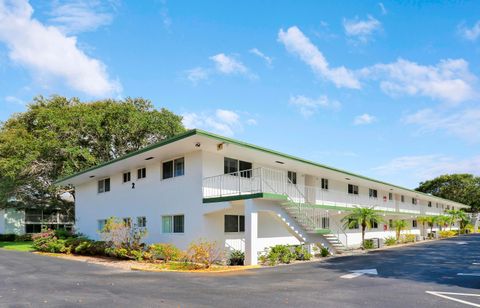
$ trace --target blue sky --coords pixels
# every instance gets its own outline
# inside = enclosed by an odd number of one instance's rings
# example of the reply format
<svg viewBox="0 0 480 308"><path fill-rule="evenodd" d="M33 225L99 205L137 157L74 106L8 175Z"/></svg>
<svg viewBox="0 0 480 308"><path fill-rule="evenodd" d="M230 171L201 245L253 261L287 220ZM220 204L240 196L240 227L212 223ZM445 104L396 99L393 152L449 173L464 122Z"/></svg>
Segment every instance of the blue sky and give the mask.
<svg viewBox="0 0 480 308"><path fill-rule="evenodd" d="M365 175L413 188L421 181L443 173L466 172L480 174L480 106L479 102L480 50L480 4L475 1L432 3L373 1L330 2L308 1L95 1L0 1L0 120L6 120L12 113L23 111L34 96L56 94L88 100L104 98L144 97L149 99L158 107L165 107L184 116L185 125L204 129Z"/></svg>

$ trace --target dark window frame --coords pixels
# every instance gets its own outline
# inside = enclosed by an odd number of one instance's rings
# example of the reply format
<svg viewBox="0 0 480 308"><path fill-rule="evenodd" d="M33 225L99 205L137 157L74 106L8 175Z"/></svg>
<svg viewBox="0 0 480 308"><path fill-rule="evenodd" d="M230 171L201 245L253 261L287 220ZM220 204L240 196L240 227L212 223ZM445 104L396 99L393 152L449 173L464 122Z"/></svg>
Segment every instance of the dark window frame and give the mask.
<svg viewBox="0 0 480 308"><path fill-rule="evenodd" d="M357 195L359 195L359 186L357 185L352 184L348 184L348 194Z"/></svg>
<svg viewBox="0 0 480 308"><path fill-rule="evenodd" d="M123 175L123 183L126 183L131 181L131 173L129 170L128 172L124 172Z"/></svg>
<svg viewBox="0 0 480 308"><path fill-rule="evenodd" d="M228 214L224 215L224 233L241 233L245 232L245 216L243 215L237 215Z"/></svg>
<svg viewBox="0 0 480 308"><path fill-rule="evenodd" d="M110 178L106 178L99 180L97 183L97 193L105 193L110 191L111 189L111 183Z"/></svg>
<svg viewBox="0 0 480 308"><path fill-rule="evenodd" d="M142 168L137 169L137 179L142 179L146 178L146 167L142 167Z"/></svg>
<svg viewBox="0 0 480 308"><path fill-rule="evenodd" d="M287 177L289 181L289 183L294 184L296 185L297 183L297 172L291 171L287 171Z"/></svg>
<svg viewBox="0 0 480 308"><path fill-rule="evenodd" d="M329 185L329 180L326 178L322 178L321 181L321 189L328 190L329 188L328 189Z"/></svg>
<svg viewBox="0 0 480 308"><path fill-rule="evenodd" d="M173 159L162 162L162 180L164 180L181 176L185 176L185 158L183 157L179 157L174 159Z"/></svg>

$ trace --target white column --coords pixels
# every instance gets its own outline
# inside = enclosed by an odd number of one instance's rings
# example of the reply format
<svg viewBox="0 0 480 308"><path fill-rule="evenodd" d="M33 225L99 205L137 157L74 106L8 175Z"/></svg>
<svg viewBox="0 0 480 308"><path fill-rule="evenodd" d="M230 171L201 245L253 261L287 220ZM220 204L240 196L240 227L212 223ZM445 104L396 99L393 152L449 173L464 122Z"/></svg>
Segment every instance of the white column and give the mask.
<svg viewBox="0 0 480 308"><path fill-rule="evenodd" d="M258 224L258 213L253 200L248 198L245 202L245 265L255 265L258 263L257 250Z"/></svg>

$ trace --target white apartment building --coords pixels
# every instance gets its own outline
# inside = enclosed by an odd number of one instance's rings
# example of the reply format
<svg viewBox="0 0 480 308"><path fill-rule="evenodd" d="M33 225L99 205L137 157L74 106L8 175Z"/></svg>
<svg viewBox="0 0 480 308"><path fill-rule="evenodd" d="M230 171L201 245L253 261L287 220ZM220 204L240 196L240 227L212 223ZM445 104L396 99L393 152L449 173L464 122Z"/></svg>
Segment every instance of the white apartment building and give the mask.
<svg viewBox="0 0 480 308"><path fill-rule="evenodd" d="M466 205L443 199L292 156L197 129L192 130L116 159L59 180L56 185L71 185L75 187L76 230L93 238L98 238L98 232L108 218L114 216L128 220L148 229L147 242L170 242L185 250L189 243L200 238L220 243L228 249L239 249L245 251L247 264L256 264L259 253L276 244L313 244L327 246L333 251L360 246L361 229L345 229L341 220L355 207L373 207L381 212L385 222L373 226L366 234L366 238L383 238L394 235L392 220L406 219L411 227L407 232L420 235L422 226L415 221L417 216L442 214L447 209L467 208Z"/></svg>

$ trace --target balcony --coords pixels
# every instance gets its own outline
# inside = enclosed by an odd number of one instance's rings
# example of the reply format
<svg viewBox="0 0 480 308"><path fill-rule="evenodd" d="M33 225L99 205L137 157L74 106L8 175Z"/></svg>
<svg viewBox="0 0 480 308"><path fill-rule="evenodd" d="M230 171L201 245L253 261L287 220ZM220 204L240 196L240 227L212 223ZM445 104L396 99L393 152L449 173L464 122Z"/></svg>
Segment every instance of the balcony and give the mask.
<svg viewBox="0 0 480 308"><path fill-rule="evenodd" d="M244 199L250 197L258 197L282 199L297 203L309 204L328 209L347 210L357 207L376 207L374 209L391 212L398 212L395 200L387 200L355 194L349 194L344 191L333 190L331 189L327 190L316 187L292 184L284 171L266 168L257 168L255 169L247 170L209 177L203 179L203 194L204 202L216 202L220 201ZM418 206L416 206L416 211L420 212Z"/></svg>

